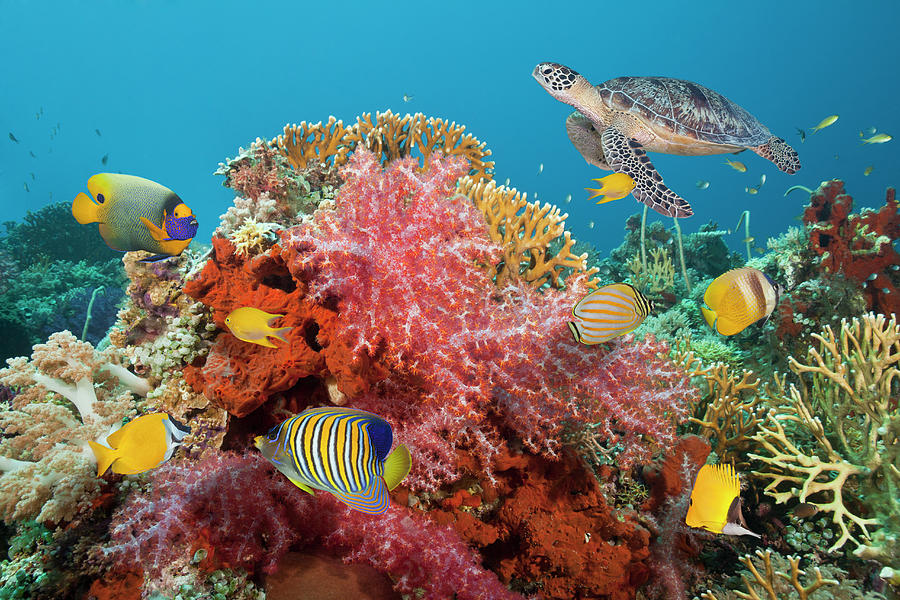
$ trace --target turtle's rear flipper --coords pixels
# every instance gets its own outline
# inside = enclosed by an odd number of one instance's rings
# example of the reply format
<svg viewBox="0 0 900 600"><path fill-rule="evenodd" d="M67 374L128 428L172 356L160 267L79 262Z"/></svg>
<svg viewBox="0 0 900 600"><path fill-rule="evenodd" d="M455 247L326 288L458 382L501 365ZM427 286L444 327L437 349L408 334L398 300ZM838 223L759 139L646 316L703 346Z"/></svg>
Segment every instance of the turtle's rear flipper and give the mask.
<svg viewBox="0 0 900 600"><path fill-rule="evenodd" d="M605 161L617 172L626 174L634 180L635 186L631 193L638 200L663 215L679 218L690 217L693 213L689 203L665 186L663 180L638 142L628 138L620 131L614 127L608 127L601 136Z"/></svg>
<svg viewBox="0 0 900 600"><path fill-rule="evenodd" d="M781 138L772 135L763 145L749 148L760 156L773 162L780 170L789 174L793 174L802 167L801 166L797 152Z"/></svg>

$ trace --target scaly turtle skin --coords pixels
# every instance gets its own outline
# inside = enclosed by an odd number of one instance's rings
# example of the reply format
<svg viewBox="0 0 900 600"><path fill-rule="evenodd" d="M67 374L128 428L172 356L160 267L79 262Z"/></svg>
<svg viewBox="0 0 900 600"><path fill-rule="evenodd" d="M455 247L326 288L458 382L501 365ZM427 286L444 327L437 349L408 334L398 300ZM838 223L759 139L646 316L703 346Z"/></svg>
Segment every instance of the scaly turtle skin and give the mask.
<svg viewBox="0 0 900 600"><path fill-rule="evenodd" d="M749 112L723 96L699 84L667 77L618 77L594 87L574 70L556 63L541 63L534 68L533 76L552 96L576 109L567 119L566 128L571 141L588 162L601 168L627 174L635 180L634 197L662 214L679 218L693 215L689 204L667 187L647 156L645 150L687 156L735 153L748 149L771 161L782 171L793 174L801 167L797 154L783 139L775 136Z"/></svg>

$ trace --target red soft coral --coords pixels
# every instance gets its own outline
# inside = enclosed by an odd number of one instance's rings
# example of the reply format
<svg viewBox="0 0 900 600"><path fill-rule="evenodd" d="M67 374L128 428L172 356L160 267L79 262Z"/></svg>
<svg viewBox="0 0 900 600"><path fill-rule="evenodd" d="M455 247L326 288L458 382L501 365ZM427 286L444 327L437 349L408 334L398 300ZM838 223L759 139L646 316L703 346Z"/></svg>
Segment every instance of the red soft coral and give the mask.
<svg viewBox="0 0 900 600"><path fill-rule="evenodd" d="M523 282L496 290L485 267L499 256L501 249L488 238L483 216L466 197L454 194L456 180L468 170L464 160L433 158L424 172L414 159L396 160L383 170L373 154L358 150L342 173L346 181L337 196L335 210L317 210L312 220L282 233L282 255L295 279L309 282L311 294L321 303L338 303L340 325L335 336L361 356L378 356L393 371L387 381L355 401L355 405L380 413L409 431L408 422L438 426L429 443L414 447L413 483L432 487L436 482L414 470L427 467L429 458L452 456L454 442L473 443L487 461L494 452L497 424L514 430L531 449L554 452L557 435L566 422L596 423L608 444L622 443L622 465L650 455L640 437L646 434L664 444L674 439L671 418L683 413L683 400L693 392L680 371L656 355L667 348L650 340L636 345L631 337L614 342L608 349L578 345L567 329L572 307L585 291L583 277L571 277L567 291L539 291ZM416 414L418 405L425 405L426 419Z"/></svg>

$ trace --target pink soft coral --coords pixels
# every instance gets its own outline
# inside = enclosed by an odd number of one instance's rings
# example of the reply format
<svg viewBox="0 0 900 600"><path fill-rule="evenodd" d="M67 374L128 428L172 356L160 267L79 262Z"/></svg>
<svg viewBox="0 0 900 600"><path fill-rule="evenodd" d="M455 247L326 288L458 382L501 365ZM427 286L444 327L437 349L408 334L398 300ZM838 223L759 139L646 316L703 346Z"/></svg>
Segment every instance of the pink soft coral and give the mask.
<svg viewBox="0 0 900 600"><path fill-rule="evenodd" d="M398 428L398 437L411 445L414 454L412 484L430 487L452 473L453 447L467 443L487 462L496 451L497 426L511 428L533 450L554 453L560 428L571 422L597 424L607 443L623 445L622 465L650 455L640 436L648 435L663 445L675 439L671 419L683 413L683 400L693 392L681 372L656 355L667 347L649 340L637 345L630 337L611 344L609 349L581 346L573 340L566 325L572 307L585 292L583 277L570 278L568 290L542 292L522 283L498 289L492 284L488 266L500 256L500 247L489 240L482 215L466 197L454 193L456 180L469 169L465 160L434 157L423 172L415 159L395 160L384 171L372 153L357 150L342 173L346 181L337 196L335 210L317 210L312 220L282 233L282 255L297 280L309 281L312 295L321 302L337 301L341 325L339 334L354 351L380 358L393 372L379 388L356 399L353 404L387 416Z"/></svg>

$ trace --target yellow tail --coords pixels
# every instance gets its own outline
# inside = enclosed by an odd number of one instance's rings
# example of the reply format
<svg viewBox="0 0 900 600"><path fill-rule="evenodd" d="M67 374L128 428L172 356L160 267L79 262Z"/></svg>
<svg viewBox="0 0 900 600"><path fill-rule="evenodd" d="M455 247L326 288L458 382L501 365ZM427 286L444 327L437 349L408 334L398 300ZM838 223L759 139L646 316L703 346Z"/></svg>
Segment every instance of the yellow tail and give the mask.
<svg viewBox="0 0 900 600"><path fill-rule="evenodd" d="M101 221L98 212L99 206L86 194L82 192L74 199L72 206L72 213L75 219L81 224L86 224Z"/></svg>
<svg viewBox="0 0 900 600"><path fill-rule="evenodd" d="M108 470L118 457L118 452L107 447L92 441L87 441L93 451L98 464L98 471L97 476L99 477Z"/></svg>
<svg viewBox="0 0 900 600"><path fill-rule="evenodd" d="M385 462L384 477L385 482L389 490L393 490L409 473L411 466L411 458L408 450L406 446L401 444L388 456Z"/></svg>

